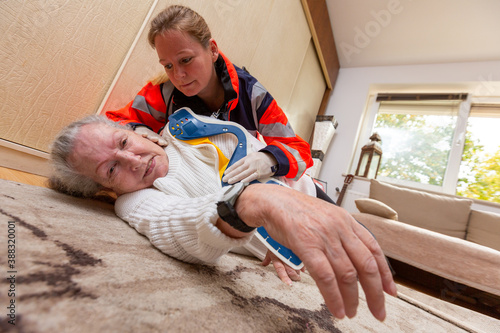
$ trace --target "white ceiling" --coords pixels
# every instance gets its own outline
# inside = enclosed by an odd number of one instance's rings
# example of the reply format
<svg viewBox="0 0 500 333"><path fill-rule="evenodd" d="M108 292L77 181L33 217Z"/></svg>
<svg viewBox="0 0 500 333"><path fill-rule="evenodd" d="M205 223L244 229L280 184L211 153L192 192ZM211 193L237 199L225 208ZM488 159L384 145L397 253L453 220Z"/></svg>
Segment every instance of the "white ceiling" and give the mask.
<svg viewBox="0 0 500 333"><path fill-rule="evenodd" d="M500 0L326 0L332 25L341 67L355 67L423 64L480 61L500 61Z"/></svg>

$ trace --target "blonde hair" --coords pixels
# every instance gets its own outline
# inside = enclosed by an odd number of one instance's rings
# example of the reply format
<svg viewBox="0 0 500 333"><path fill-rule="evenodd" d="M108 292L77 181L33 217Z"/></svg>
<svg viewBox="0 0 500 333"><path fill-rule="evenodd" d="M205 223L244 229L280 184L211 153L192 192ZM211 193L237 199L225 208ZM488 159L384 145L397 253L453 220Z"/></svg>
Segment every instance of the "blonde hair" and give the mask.
<svg viewBox="0 0 500 333"><path fill-rule="evenodd" d="M207 24L201 15L187 7L179 5L174 5L168 7L161 12L152 20L148 36L148 40L151 46L155 49L155 38L169 30L175 30L188 33L192 37L204 47L208 48L211 37L211 33Z"/></svg>
<svg viewBox="0 0 500 333"><path fill-rule="evenodd" d="M51 145L50 157L51 157L52 172L48 182L49 187L59 192L71 195L76 197L93 198L99 198L101 193L104 189L103 186L91 179L78 173L71 165L68 160L78 140L78 136L83 126L90 125L103 124L112 127L132 130L127 126L123 126L110 120L104 116L100 115L93 115L74 122L63 128Z"/></svg>
<svg viewBox="0 0 500 333"><path fill-rule="evenodd" d="M154 77L150 80L148 81L150 82L154 85L159 85L168 81L169 81L169 78L167 74L163 71Z"/></svg>

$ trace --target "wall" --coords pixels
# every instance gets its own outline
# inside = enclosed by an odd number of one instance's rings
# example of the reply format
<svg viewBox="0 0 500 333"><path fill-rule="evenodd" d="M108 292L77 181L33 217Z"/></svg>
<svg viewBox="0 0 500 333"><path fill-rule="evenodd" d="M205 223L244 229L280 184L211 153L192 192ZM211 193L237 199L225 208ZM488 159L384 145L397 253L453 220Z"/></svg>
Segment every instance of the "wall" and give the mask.
<svg viewBox="0 0 500 333"><path fill-rule="evenodd" d="M2 115L0 126L0 138L42 151L47 151L50 141L62 126L71 120L95 112L111 83L150 7L153 0L137 2L132 0L122 1L112 0L98 1L94 0L56 1L7 1L0 1L0 12L2 13L0 43L0 74L2 81L0 100L0 111Z"/></svg>
<svg viewBox="0 0 500 333"><path fill-rule="evenodd" d="M333 198L337 198L335 187L342 188L345 173L354 172L357 165L357 160L353 161L353 154L358 153L355 149L357 134L361 125L362 117L366 107L368 94L372 85L381 84L403 84L416 87L420 85L450 83L458 85L473 81L484 87L484 94L489 92L489 83L500 80L500 61L487 62L456 63L410 66L392 66L349 68L341 68L333 94L328 104L326 114L334 115L339 123L336 134L325 156L320 174L320 178L328 183L328 194ZM352 185L353 190L367 193L369 186L363 182L355 180Z"/></svg>
<svg viewBox="0 0 500 333"><path fill-rule="evenodd" d="M98 1L94 0L23 1L5 0L0 2L2 17L0 21L0 76L2 80L0 87L0 112L2 119L0 123L0 166L24 171L40 175L47 175L50 169L47 162L49 144L60 129L71 121L93 113L97 110L140 27L153 1L113 0Z"/></svg>

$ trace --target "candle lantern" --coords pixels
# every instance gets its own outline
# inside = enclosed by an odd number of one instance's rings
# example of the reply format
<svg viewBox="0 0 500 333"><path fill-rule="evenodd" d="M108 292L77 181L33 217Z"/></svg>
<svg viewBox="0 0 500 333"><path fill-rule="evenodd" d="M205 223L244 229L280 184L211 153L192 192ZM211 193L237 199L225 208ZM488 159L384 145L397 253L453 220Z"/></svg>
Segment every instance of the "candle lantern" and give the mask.
<svg viewBox="0 0 500 333"><path fill-rule="evenodd" d="M368 178L376 178L380 165L381 161L382 151L380 144L381 140L380 136L375 132L370 138L370 142L362 147L359 162L355 174L357 176Z"/></svg>

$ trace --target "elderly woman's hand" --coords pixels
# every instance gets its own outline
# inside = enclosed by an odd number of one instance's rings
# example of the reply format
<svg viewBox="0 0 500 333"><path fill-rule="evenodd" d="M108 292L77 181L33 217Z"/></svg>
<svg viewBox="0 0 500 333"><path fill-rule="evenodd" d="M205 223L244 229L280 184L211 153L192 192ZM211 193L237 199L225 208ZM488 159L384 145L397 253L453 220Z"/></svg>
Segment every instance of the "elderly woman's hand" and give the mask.
<svg viewBox="0 0 500 333"><path fill-rule="evenodd" d="M273 265L281 281L291 286L293 281L301 281L300 272L305 270L305 267L300 270L296 270L292 268L284 263L274 254L269 250L268 250L265 258L261 264L264 266L268 266L272 262Z"/></svg>
<svg viewBox="0 0 500 333"><path fill-rule="evenodd" d="M239 216L247 225L255 227L264 226L270 235L277 241L293 250L300 257L311 276L315 281L331 313L338 318L355 316L359 300L358 289L358 279L365 293L366 301L371 312L377 319L382 320L386 317L384 291L396 297L397 291L391 273L382 250L372 235L362 226L344 209L327 202L284 187L270 184L255 184L247 187L236 201L236 209Z"/></svg>

